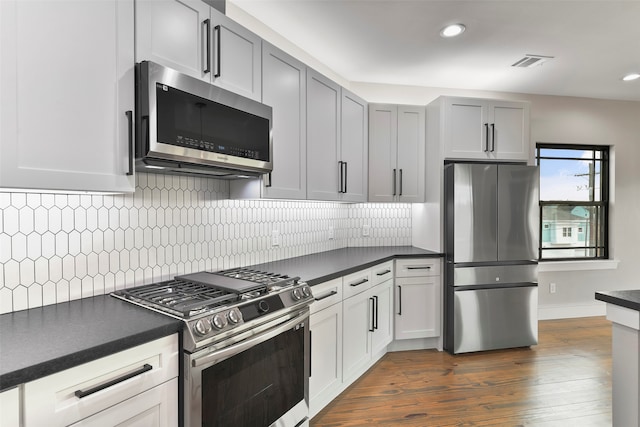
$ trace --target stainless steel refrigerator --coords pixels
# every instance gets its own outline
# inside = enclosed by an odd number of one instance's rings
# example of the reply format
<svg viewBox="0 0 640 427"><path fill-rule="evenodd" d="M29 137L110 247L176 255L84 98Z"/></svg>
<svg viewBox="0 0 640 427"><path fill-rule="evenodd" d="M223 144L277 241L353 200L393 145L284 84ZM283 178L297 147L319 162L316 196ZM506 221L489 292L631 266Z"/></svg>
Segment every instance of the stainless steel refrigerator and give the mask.
<svg viewBox="0 0 640 427"><path fill-rule="evenodd" d="M444 347L450 354L535 345L538 337L537 313L538 297L537 273L539 214L538 206L539 190L538 167L517 164L474 163L453 163L445 165L445 236L446 270Z"/></svg>

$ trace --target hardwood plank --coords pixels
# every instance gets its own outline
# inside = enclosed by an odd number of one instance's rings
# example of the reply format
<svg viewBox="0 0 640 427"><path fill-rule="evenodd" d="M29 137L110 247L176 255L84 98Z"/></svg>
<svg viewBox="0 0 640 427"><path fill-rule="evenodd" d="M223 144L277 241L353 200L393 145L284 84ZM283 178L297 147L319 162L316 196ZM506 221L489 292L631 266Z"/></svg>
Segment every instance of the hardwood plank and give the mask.
<svg viewBox="0 0 640 427"><path fill-rule="evenodd" d="M452 356L446 353L433 350L423 350L388 353L371 369L330 404L311 421L311 427L380 426L531 426L611 426L611 324L603 317L539 321L539 344L530 348L509 349Z"/></svg>

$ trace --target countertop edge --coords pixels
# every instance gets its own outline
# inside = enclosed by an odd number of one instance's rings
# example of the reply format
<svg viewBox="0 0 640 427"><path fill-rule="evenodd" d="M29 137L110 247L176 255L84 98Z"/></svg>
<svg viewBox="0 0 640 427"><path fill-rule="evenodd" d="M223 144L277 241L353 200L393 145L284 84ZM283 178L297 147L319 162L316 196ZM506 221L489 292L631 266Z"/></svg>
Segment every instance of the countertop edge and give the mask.
<svg viewBox="0 0 640 427"><path fill-rule="evenodd" d="M612 304L630 309L637 311L640 311L640 290L636 291L600 291L595 293L595 299L603 302ZM629 295L631 292L635 293L635 299L629 299Z"/></svg>

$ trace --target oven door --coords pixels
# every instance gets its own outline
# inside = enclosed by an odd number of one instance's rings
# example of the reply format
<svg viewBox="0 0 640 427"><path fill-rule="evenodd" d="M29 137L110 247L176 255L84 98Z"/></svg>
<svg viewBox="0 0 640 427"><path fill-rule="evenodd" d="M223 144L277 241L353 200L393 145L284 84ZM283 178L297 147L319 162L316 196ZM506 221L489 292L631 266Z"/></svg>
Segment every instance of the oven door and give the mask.
<svg viewBox="0 0 640 427"><path fill-rule="evenodd" d="M309 338L309 312L308 308L293 317L289 316L269 329L237 343L215 350L205 349L193 354L185 353L185 426L192 427L236 426L251 427L291 427L308 425Z"/></svg>

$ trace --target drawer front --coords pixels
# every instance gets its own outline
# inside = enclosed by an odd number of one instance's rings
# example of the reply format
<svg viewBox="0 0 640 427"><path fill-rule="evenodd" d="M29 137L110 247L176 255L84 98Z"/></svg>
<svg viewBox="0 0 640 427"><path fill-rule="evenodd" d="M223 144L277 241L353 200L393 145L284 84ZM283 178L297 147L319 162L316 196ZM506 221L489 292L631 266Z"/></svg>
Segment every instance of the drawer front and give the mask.
<svg viewBox="0 0 640 427"><path fill-rule="evenodd" d="M343 296L342 293L342 278L338 278L310 287L315 300L310 307L310 313L312 314L342 301Z"/></svg>
<svg viewBox="0 0 640 427"><path fill-rule="evenodd" d="M440 258L417 258L415 259L400 259L396 260L396 277L407 277L430 276L436 276L440 275L441 266L441 262Z"/></svg>
<svg viewBox="0 0 640 427"><path fill-rule="evenodd" d="M365 291L372 287L372 273L371 269L365 269L349 275L343 277L343 298L346 299Z"/></svg>
<svg viewBox="0 0 640 427"><path fill-rule="evenodd" d="M25 425L65 426L81 420L117 404L178 376L179 369L178 334L143 344L25 384L24 389L24 413Z"/></svg>
<svg viewBox="0 0 640 427"><path fill-rule="evenodd" d="M394 275L394 265L393 261L389 261L384 263L377 266L371 268L372 274L373 286L375 286L390 279L393 279Z"/></svg>

